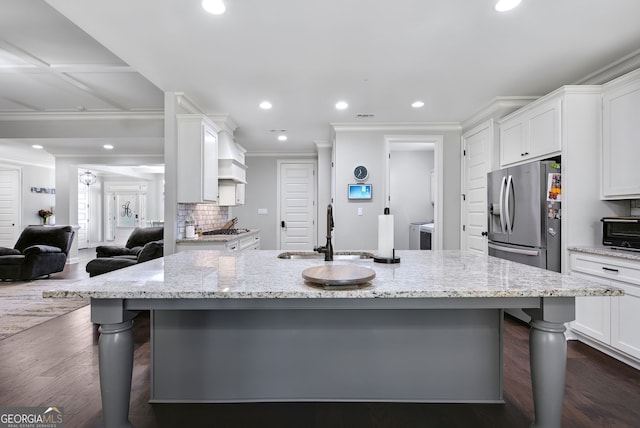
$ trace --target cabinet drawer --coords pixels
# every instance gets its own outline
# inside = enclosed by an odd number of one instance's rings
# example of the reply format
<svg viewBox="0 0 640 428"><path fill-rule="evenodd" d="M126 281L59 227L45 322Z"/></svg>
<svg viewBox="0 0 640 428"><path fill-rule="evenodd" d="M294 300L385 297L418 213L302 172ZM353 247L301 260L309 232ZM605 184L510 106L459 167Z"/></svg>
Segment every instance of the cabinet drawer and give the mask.
<svg viewBox="0 0 640 428"><path fill-rule="evenodd" d="M257 243L259 247L259 243L260 237L258 234L254 234L256 235L240 238L239 242L240 248L241 250L248 249L255 249Z"/></svg>
<svg viewBox="0 0 640 428"><path fill-rule="evenodd" d="M600 257L573 253L571 256L571 270L588 274L616 281L621 281L640 286L640 263L628 262L613 258L604 256Z"/></svg>

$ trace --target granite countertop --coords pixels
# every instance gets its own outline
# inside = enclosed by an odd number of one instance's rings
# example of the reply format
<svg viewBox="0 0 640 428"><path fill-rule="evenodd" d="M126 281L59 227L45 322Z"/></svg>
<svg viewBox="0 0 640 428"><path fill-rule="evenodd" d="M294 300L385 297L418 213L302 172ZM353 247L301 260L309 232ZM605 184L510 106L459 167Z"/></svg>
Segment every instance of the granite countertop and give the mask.
<svg viewBox="0 0 640 428"><path fill-rule="evenodd" d="M602 285L573 276L564 275L489 256L459 251L397 251L396 255L402 259L398 264L373 263L372 259L359 261L347 260L326 262L321 259L297 259L289 260L276 258L282 251L268 250L256 250L241 252L212 251L185 251L87 279L61 285L58 289L43 292L44 297L65 298L138 299L279 298L452 298L581 296L622 295L622 290ZM306 284L301 275L305 268L326 264L355 264L373 269L377 275L370 283L359 289L329 290Z"/></svg>
<svg viewBox="0 0 640 428"><path fill-rule="evenodd" d="M176 243L180 243L209 242L228 242L237 239L245 237L252 236L260 232L260 229L252 229L247 232L235 234L223 235L204 235L194 238L186 238L176 239Z"/></svg>
<svg viewBox="0 0 640 428"><path fill-rule="evenodd" d="M597 255L613 257L623 259L636 261L640 261L640 251L627 250L623 249L618 249L611 247L599 246L593 247L581 246L576 247L569 247L568 249L569 251L578 252Z"/></svg>

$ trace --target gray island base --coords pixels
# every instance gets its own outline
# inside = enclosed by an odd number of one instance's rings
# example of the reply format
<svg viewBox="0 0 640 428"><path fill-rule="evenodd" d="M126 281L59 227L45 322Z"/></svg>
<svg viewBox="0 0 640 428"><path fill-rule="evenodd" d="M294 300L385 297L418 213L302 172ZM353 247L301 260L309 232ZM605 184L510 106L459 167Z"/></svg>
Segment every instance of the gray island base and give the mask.
<svg viewBox="0 0 640 428"><path fill-rule="evenodd" d="M152 379L150 400L157 402L346 401L459 402L502 402L502 308L524 308L531 316L530 357L535 412L534 427L560 427L565 383L566 349L563 324L574 319L574 296L622 295L621 290L495 258L456 251L401 251L402 264L388 265L362 261L326 262L318 260L277 260L277 251L254 251L237 254L213 251L193 251L176 254L43 293L45 297L91 297L92 321L100 324L99 355L104 420L106 427L127 427L133 362L132 320L140 310L151 310ZM356 290L325 290L305 284L300 273L306 268L325 263L354 263L374 269L377 275L369 287Z"/></svg>

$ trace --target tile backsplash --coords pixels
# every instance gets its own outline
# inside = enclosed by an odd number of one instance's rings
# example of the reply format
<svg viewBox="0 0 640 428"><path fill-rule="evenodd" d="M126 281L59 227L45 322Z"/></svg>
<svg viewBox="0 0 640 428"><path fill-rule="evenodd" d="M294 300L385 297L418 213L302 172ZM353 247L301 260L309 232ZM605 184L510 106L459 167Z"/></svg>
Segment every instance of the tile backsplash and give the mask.
<svg viewBox="0 0 640 428"><path fill-rule="evenodd" d="M196 231L198 230L207 231L221 228L227 222L228 218L229 208L225 206L220 206L213 204L196 204L178 203L178 233L179 237L184 237L185 223L192 218L195 222Z"/></svg>
<svg viewBox="0 0 640 428"><path fill-rule="evenodd" d="M640 216L640 200L631 200L631 215L636 216Z"/></svg>

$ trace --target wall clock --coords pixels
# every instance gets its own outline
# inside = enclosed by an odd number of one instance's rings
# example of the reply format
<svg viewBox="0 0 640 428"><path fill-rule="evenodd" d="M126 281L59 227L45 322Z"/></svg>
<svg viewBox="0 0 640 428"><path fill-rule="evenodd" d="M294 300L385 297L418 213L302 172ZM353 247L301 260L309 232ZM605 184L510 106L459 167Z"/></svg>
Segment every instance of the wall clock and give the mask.
<svg viewBox="0 0 640 428"><path fill-rule="evenodd" d="M358 165L354 170L354 176L356 180L361 181L365 181L368 177L368 171L366 167L361 165Z"/></svg>

